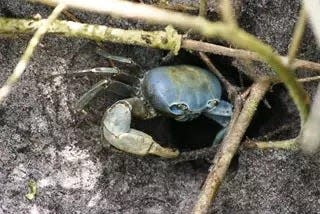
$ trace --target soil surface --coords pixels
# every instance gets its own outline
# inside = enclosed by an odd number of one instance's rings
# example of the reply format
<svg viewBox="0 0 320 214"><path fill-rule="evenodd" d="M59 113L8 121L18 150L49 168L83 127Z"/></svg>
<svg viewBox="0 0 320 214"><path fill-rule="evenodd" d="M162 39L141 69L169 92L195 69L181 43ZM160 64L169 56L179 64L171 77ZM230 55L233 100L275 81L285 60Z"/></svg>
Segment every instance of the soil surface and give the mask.
<svg viewBox="0 0 320 214"><path fill-rule="evenodd" d="M140 158L102 147L100 143L100 120L106 108L120 97L112 93L103 94L93 101L88 110L86 115L73 113L74 106L80 96L103 77L98 75L70 75L52 76L56 74L62 74L95 67L108 66L108 61L95 53L96 43L84 39L66 38L51 35L45 37L39 45L27 70L6 101L0 108L0 214L5 213L190 213L211 165L204 159L176 163L153 157ZM307 157L298 152L243 150L239 151L233 167L228 174L212 207L211 213L320 213L320 160L318 156ZM274 1L266 0L248 1L237 1L237 11L239 24L248 31L274 47L280 54L286 54L300 6L297 0L292 1L280 0ZM286 139L294 137L299 131L299 118L295 107L284 88L280 85L274 87L268 94L266 98L272 108L261 105L247 133L247 137L263 139ZM176 146L186 151L203 147L212 137L211 128L216 125L204 119L183 125L164 118L160 118L150 121L134 121L133 125L151 134L160 142L169 146ZM30 35L18 35L7 37L1 37L0 44L1 86L12 71L28 42ZM153 49L113 44L105 44L106 49L112 54L129 57L135 60L146 70L165 63L161 60L167 52ZM0 17L31 18L37 13L46 18L52 9L44 6L27 3L23 0L0 0ZM140 21L119 20L110 17L70 10L83 22L101 24L128 29L162 29L158 26L150 26ZM320 56L310 30L308 28L298 57L319 62ZM235 71L243 69L230 59L225 57L210 56L231 81L238 82L239 76ZM203 66L197 56L182 51L179 56L170 59L166 64L191 64ZM38 187L36 198L29 201L25 196L28 192L28 183L31 179L36 181ZM304 85L311 95L315 92L317 83L309 83ZM216 8L210 8L209 18L216 19ZM300 76L311 75L305 71L299 71ZM123 65L122 69L133 69Z"/></svg>

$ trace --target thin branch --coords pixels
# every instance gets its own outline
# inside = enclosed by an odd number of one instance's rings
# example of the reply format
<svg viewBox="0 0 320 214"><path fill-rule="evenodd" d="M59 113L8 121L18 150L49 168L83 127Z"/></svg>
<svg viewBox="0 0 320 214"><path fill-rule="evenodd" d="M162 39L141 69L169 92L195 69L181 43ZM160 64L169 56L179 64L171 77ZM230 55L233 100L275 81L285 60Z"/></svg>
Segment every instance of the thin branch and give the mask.
<svg viewBox="0 0 320 214"><path fill-rule="evenodd" d="M236 58L247 59L257 61L261 61L261 59L257 53L245 50L239 49L228 48L223 46L218 45L199 41L187 39L186 39L182 41L181 47L186 49L198 51L213 53L217 55L227 56ZM320 63L319 65L319 71L320 69Z"/></svg>
<svg viewBox="0 0 320 214"><path fill-rule="evenodd" d="M9 94L11 90L15 83L19 80L23 73L29 61L33 54L33 53L41 38L46 32L48 29L51 23L56 19L66 6L63 4L58 4L46 21L43 22L29 42L29 43L26 49L15 68L13 72L9 77L0 90L0 105Z"/></svg>
<svg viewBox="0 0 320 214"><path fill-rule="evenodd" d="M169 2L165 0L163 1L156 2L155 4L152 4L157 7L170 10L183 12L190 13L194 13L198 11L199 10L199 6L198 5L194 5L190 3L191 4L184 4L176 2Z"/></svg>
<svg viewBox="0 0 320 214"><path fill-rule="evenodd" d="M244 142L243 146L246 148L263 149L274 149L293 150L298 150L299 148L297 142L297 138L293 138L295 139L282 140L280 141L257 141L251 140Z"/></svg>
<svg viewBox="0 0 320 214"><path fill-rule="evenodd" d="M213 167L210 171L200 193L198 200L193 210L193 214L202 214L207 213L211 205L214 198L215 197L232 159L240 144L242 138L246 130L250 123L260 101L263 98L269 87L269 82L261 82L255 83L252 87L250 94L243 107L238 117L235 116L232 124L228 132L223 141L219 151L215 156L213 164Z"/></svg>
<svg viewBox="0 0 320 214"><path fill-rule="evenodd" d="M314 71L318 71L319 73L319 66L320 64L315 62L304 60L296 59L293 63L293 68L296 69L298 68L303 69Z"/></svg>
<svg viewBox="0 0 320 214"><path fill-rule="evenodd" d="M288 64L291 65L294 60L299 48L299 45L302 39L304 32L307 20L307 14L305 9L303 5L300 10L300 14L296 25L295 28L290 46L288 53Z"/></svg>
<svg viewBox="0 0 320 214"><path fill-rule="evenodd" d="M59 21L53 21L47 33L53 33L69 37L74 37L87 38L96 41L108 41L117 43L137 45L169 50L175 54L179 51L181 42L181 36L171 26L167 26L164 31L157 31L129 30L125 30L117 28L112 28L101 25L92 25L68 21ZM9 33L13 34L20 33L29 33L34 31L48 20L28 20L22 19L0 18L0 33Z"/></svg>
<svg viewBox="0 0 320 214"><path fill-rule="evenodd" d="M199 149L186 152L181 152L179 156L177 158L171 159L165 159L162 161L168 162L172 164L176 164L178 163L201 159L210 160L213 158L218 149L218 145L214 145L208 148L209 147L207 147Z"/></svg>
<svg viewBox="0 0 320 214"><path fill-rule="evenodd" d="M199 32L202 36L214 38L221 38L227 40L237 47L247 49L257 53L267 64L273 68L285 85L298 109L302 124L306 121L309 111L310 100L308 95L299 82L297 82L293 73L290 68L286 65L276 53L272 47L264 43L254 36L237 27L230 27L221 22L212 22L199 16L193 16L181 13L164 10L148 5L119 0L109 0L107 4L104 0L97 0L93 1L81 0L64 0L63 2L69 6L74 8L83 9L100 13L108 14L119 17L145 20L150 23L165 24L170 24L185 29L192 29L196 32ZM50 3L58 3L58 0L31 0L35 2Z"/></svg>
<svg viewBox="0 0 320 214"><path fill-rule="evenodd" d="M186 39L182 41L181 48L192 50L205 52L212 53L218 55L227 56L242 59L257 61L263 61L259 55L257 53L241 49L235 49L209 43L193 40ZM320 72L320 64L315 62L308 61L299 59L295 59L293 65L291 66L297 69L303 69ZM280 56L283 62L287 62L288 58L284 56Z"/></svg>
<svg viewBox="0 0 320 214"><path fill-rule="evenodd" d="M213 64L209 58L205 53L201 52L199 52L199 55L203 62L206 64L210 71L214 73L220 80L224 86L224 87L227 91L229 99L234 100L239 92L238 88L237 88L230 83L221 73Z"/></svg>
<svg viewBox="0 0 320 214"><path fill-rule="evenodd" d="M314 81L319 81L320 80L320 76L313 76L315 77L310 77L298 79L299 82L304 83Z"/></svg>
<svg viewBox="0 0 320 214"><path fill-rule="evenodd" d="M284 125L280 125L282 126L278 127L274 130L270 131L262 136L261 136L262 138L267 140L275 136L275 135L279 135L279 133L283 133L282 132L290 130L291 127L292 129L293 125L294 124L286 124ZM270 108L272 108L271 105Z"/></svg>

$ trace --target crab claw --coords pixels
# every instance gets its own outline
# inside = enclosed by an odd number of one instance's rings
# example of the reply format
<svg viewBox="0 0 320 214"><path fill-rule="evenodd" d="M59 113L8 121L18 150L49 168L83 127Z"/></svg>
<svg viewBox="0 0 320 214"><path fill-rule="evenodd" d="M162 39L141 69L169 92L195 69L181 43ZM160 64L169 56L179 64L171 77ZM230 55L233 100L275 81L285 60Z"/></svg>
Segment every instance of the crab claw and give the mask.
<svg viewBox="0 0 320 214"><path fill-rule="evenodd" d="M179 156L179 151L168 148L163 147L153 140L151 136L143 132L130 128L131 120L131 115L132 107L130 103L124 100L123 100L116 103L109 108L106 112L103 118L102 125L102 132L104 140L111 144L113 146L122 151L138 155L143 156L150 154L155 155L166 158L173 158Z"/></svg>

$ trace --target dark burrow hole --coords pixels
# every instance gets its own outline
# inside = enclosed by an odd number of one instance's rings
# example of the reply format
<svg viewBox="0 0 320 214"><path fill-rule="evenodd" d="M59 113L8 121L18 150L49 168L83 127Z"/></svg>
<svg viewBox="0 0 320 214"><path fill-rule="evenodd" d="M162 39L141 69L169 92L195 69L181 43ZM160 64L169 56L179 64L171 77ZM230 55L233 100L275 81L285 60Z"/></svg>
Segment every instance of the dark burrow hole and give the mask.
<svg viewBox="0 0 320 214"><path fill-rule="evenodd" d="M296 136L299 129L293 128L299 126L299 116L297 111L284 86L279 84L280 85L273 86L272 91L267 93L263 100L259 105L257 110L249 126L245 135L250 139L254 138L262 140L279 140L292 138ZM288 110L292 107L293 111ZM267 102L268 104L264 103Z"/></svg>
<svg viewBox="0 0 320 214"><path fill-rule="evenodd" d="M134 120L134 127L145 132L149 134L157 141L164 146L175 147L182 151L188 151L202 148L211 146L217 132L222 128L213 121L202 116L200 117L191 121L185 122L179 122L169 118L161 117L145 121Z"/></svg>

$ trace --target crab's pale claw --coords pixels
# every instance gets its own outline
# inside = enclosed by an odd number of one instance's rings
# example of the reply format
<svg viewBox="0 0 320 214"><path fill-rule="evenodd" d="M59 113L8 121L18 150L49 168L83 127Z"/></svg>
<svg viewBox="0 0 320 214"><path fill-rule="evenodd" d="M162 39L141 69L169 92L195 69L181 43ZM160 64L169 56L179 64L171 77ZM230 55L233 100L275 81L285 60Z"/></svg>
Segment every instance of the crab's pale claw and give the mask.
<svg viewBox="0 0 320 214"><path fill-rule="evenodd" d="M106 112L103 119L102 126L102 132L104 140L105 141L120 150L126 152L142 156L150 154L155 155L166 158L173 158L179 156L179 151L170 149L171 148L165 148L161 146L156 142L155 142L151 136L143 132L130 128L131 120L131 116L132 106L128 101L123 100L116 103L109 108Z"/></svg>

